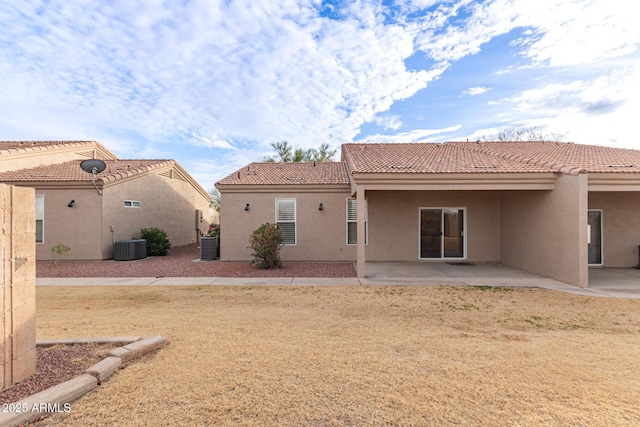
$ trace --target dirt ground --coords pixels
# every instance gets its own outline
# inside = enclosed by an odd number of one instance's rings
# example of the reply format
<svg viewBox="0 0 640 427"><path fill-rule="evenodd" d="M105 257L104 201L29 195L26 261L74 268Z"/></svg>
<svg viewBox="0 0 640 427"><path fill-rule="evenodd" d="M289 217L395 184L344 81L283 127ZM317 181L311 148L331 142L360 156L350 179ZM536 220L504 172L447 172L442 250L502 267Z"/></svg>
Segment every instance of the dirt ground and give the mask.
<svg viewBox="0 0 640 427"><path fill-rule="evenodd" d="M167 256L148 257L144 259L131 261L116 261L112 260L98 261L53 261L41 260L36 262L36 276L45 278L68 277L339 277L356 277L356 272L352 262L284 262L281 268L265 270L251 265L249 261L239 262L199 261L200 251L198 244L193 244L171 248Z"/></svg>
<svg viewBox="0 0 640 427"><path fill-rule="evenodd" d="M73 404L70 414L54 415L38 425L130 425L301 426L421 425L640 426L640 301L584 297L536 289L422 287L42 287L37 289L37 338L164 334L170 343L149 359L131 366Z"/></svg>

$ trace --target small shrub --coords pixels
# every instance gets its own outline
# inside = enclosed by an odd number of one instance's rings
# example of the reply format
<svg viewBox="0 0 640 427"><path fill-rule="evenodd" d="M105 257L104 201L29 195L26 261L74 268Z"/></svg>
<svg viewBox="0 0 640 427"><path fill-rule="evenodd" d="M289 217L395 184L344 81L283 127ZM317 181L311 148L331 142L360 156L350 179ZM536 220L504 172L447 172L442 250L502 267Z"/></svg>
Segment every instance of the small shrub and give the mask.
<svg viewBox="0 0 640 427"><path fill-rule="evenodd" d="M58 257L56 261L60 259L60 257L67 254L71 249L70 247L64 244L59 244L51 247L52 255L52 259L54 258L54 254L55 252L58 256Z"/></svg>
<svg viewBox="0 0 640 427"><path fill-rule="evenodd" d="M140 234L142 239L146 239L147 251L147 255L152 256L166 256L171 246L171 243L166 233L161 229L151 227L153 228L142 228Z"/></svg>
<svg viewBox="0 0 640 427"><path fill-rule="evenodd" d="M219 237L220 235L220 226L217 224L210 224L208 229L207 236L208 237Z"/></svg>
<svg viewBox="0 0 640 427"><path fill-rule="evenodd" d="M255 230L250 237L250 247L253 251L251 264L256 264L258 268L264 269L277 268L281 266L280 257L280 249L283 245L283 235L280 229L274 224L265 223Z"/></svg>

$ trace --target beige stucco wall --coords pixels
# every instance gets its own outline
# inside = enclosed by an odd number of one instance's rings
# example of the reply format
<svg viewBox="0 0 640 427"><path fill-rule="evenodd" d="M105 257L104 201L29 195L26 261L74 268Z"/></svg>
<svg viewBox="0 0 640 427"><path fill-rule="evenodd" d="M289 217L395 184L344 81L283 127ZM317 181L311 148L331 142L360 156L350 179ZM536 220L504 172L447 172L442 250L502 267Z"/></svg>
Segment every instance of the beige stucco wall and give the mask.
<svg viewBox="0 0 640 427"><path fill-rule="evenodd" d="M346 201L350 196L349 191L337 193L293 192L269 193L223 193L221 207L221 260L251 260L251 252L247 247L250 234L264 222L275 222L275 198L296 198L298 239L296 246L284 246L281 251L281 260L322 261L332 260L347 261L356 261L356 245L346 245ZM484 192L461 191L455 192L421 191L367 191L366 196L369 207L369 243L366 248L366 260L371 261L414 261L418 259L419 229L419 207L463 207L467 209L468 259L474 261L498 261L500 257L500 193L488 191ZM324 207L324 211L318 211L318 206L321 201ZM250 211L244 211L245 204L250 203Z"/></svg>
<svg viewBox="0 0 640 427"><path fill-rule="evenodd" d="M284 246L281 250L281 260L286 261L353 261L356 256L356 245L346 245L346 200L350 193L346 190L339 192L301 192L247 193L222 193L220 218L221 224L221 260L246 261L251 260L251 251L248 247L250 234L262 224L275 222L275 198L296 198L297 242L296 246ZM243 209L247 203L251 204L248 212ZM322 201L324 210L319 212L318 207Z"/></svg>
<svg viewBox="0 0 640 427"><path fill-rule="evenodd" d="M472 261L500 261L500 193L491 191L366 191L369 220L369 243L366 248L366 261L414 261L419 259L419 234L420 208L444 208L449 207L466 208L466 222L467 260Z"/></svg>
<svg viewBox="0 0 640 427"><path fill-rule="evenodd" d="M102 259L101 249L103 236L101 224L102 220L102 204L103 200L94 188L53 189L38 187L35 193L44 197L43 244L36 244L36 255L38 260L91 260ZM72 248L69 252L61 257L52 253L51 248L59 244L64 244ZM71 200L75 200L75 204L71 209L67 205Z"/></svg>
<svg viewBox="0 0 640 427"><path fill-rule="evenodd" d="M0 237L0 251L1 255L0 270L1 285L0 298L0 306L3 314L0 318L0 328L3 332L0 351L0 378L4 389L34 373L36 369L36 318L35 295L35 198L33 189L14 187L0 184L0 222L1 226Z"/></svg>
<svg viewBox="0 0 640 427"><path fill-rule="evenodd" d="M589 192L589 209L601 209L603 226L603 259L605 267L638 267L638 245L640 245L640 196L635 192Z"/></svg>
<svg viewBox="0 0 640 427"><path fill-rule="evenodd" d="M202 231L206 232L210 220L209 201L190 184L178 178L171 178L154 173L148 175L118 182L103 189L103 199L102 258L113 258L113 242L120 240L125 240L138 237L142 228L156 227L163 229L168 235L174 247L197 242L198 236L195 223L195 211L198 209L203 211ZM132 208L124 207L124 200L140 201L140 208Z"/></svg>
<svg viewBox="0 0 640 427"><path fill-rule="evenodd" d="M503 192L501 210L501 262L505 264L578 286L587 287L588 283L587 250L587 175L558 175L554 191L541 191Z"/></svg>

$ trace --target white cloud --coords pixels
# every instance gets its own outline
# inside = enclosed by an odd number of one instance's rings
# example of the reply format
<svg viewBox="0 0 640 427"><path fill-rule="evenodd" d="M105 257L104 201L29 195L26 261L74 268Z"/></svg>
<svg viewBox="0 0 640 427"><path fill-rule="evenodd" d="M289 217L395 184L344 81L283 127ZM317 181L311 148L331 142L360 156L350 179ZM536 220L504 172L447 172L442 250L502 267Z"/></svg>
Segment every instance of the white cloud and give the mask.
<svg viewBox="0 0 640 427"><path fill-rule="evenodd" d="M520 92L513 96L491 102L493 108L499 108L502 126L507 127L515 125L544 127L546 131L565 135L566 140L582 143L632 148L640 148L637 142L637 113L640 109L640 63L633 66L621 67L590 80L576 80L565 83L553 83ZM493 129L482 129L469 136L470 139L486 134L491 134Z"/></svg>
<svg viewBox="0 0 640 427"><path fill-rule="evenodd" d="M381 116L376 116L373 121L379 126L383 127L384 130L390 129L393 130L398 130L402 126L402 122L400 116L396 115L385 115Z"/></svg>
<svg viewBox="0 0 640 427"><path fill-rule="evenodd" d="M482 46L493 38L519 28L527 29L520 40L512 42L513 46L521 46L523 55L530 58L539 65L563 66L590 63L599 60L622 56L636 51L640 42L640 27L634 14L629 12L627 0L597 1L568 0L495 0L471 4L465 1L457 2L451 6L441 6L435 14L419 24L420 33L417 37L417 47L436 61L448 63L479 52ZM462 8L467 8L472 16L457 23L453 21ZM449 22L449 26L442 33L442 25L431 26L433 22Z"/></svg>
<svg viewBox="0 0 640 427"><path fill-rule="evenodd" d="M0 125L5 139L98 139L119 154L160 154L172 151L167 144L188 144L224 152L216 166L226 173L269 153L268 142L286 139L294 145L307 148L326 141L336 147L357 137L363 124L373 122L388 130L411 129L411 120L390 107L402 100L407 100L445 73L454 73L454 62L482 51L483 45L500 35L522 33L510 47L524 62L499 66L515 74L523 70L550 69L548 78L516 83L518 94L504 95L494 83L467 80L455 89L454 96L464 89L464 102L491 91L496 97L481 114L495 111L495 118L512 122L537 121L558 127L570 127L578 138L597 134L588 125L598 125L617 142L629 137L625 129L633 129L633 109L638 106L637 68L640 32L626 0L596 1L574 0L503 0L471 1L399 0L394 3L359 0L329 7L315 0L249 0L221 1L195 0L186 5L155 1L121 2L50 1L44 8L38 0L0 3L0 79L8 84L0 85ZM415 141L455 132L461 125L437 130L419 129L394 135L370 135L369 140ZM424 54L431 62L419 71L408 71L404 61ZM210 180L202 169L193 169L203 180ZM335 14L336 20L321 16L321 12ZM252 141L249 148L239 141Z"/></svg>
<svg viewBox="0 0 640 427"><path fill-rule="evenodd" d="M195 135L188 139L194 144L230 148L230 140L240 138L257 140L283 138L305 147L328 141L337 144L356 136L361 125L389 108L395 101L408 98L438 76L439 72L407 71L403 61L413 53L413 34L404 27L381 23L375 4L362 3L360 8L352 8L343 21L318 18L315 1L277 2L264 0L223 3L197 2L189 7L173 8L166 3L96 3L81 5L75 2L53 3L40 11L36 2L25 1L24 7L5 7L0 10L0 21L10 23L0 36L0 42L8 46L4 58L12 65L0 68L2 81L13 81L14 85L0 89L0 97L50 108L63 107L89 113L103 121L103 126L140 134L144 139L160 142L180 137L184 129ZM24 13L32 25L25 25L19 14Z"/></svg>
<svg viewBox="0 0 640 427"><path fill-rule="evenodd" d="M463 92L464 95L474 96L483 94L492 89L487 87L481 86L475 86L477 87L472 87L465 90Z"/></svg>
<svg viewBox="0 0 640 427"><path fill-rule="evenodd" d="M369 135L356 141L358 142L406 142L437 141L448 138L444 135L448 133L454 132L460 129L462 125L456 125L441 129L416 129L411 131L394 134L383 134ZM431 138L435 135L440 135L436 138Z"/></svg>

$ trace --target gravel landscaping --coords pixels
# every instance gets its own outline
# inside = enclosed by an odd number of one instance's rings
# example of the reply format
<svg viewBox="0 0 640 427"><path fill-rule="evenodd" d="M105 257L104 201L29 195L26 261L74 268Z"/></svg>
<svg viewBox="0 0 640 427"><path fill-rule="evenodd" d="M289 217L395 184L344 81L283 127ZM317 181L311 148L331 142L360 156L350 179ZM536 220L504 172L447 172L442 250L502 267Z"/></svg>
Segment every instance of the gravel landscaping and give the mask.
<svg viewBox="0 0 640 427"><path fill-rule="evenodd" d="M132 261L116 261L112 260L100 261L37 261L36 266L36 276L44 278L75 277L335 277L356 277L356 272L352 262L284 262L280 269L262 270L244 262L199 261L200 252L197 243L173 248L169 251L169 255L165 257L149 257L145 259Z"/></svg>
<svg viewBox="0 0 640 427"><path fill-rule="evenodd" d="M109 345L86 344L70 346L60 345L48 348L37 348L37 358L36 373L8 389L0 393L0 404L15 402L75 377L102 359L113 346Z"/></svg>

